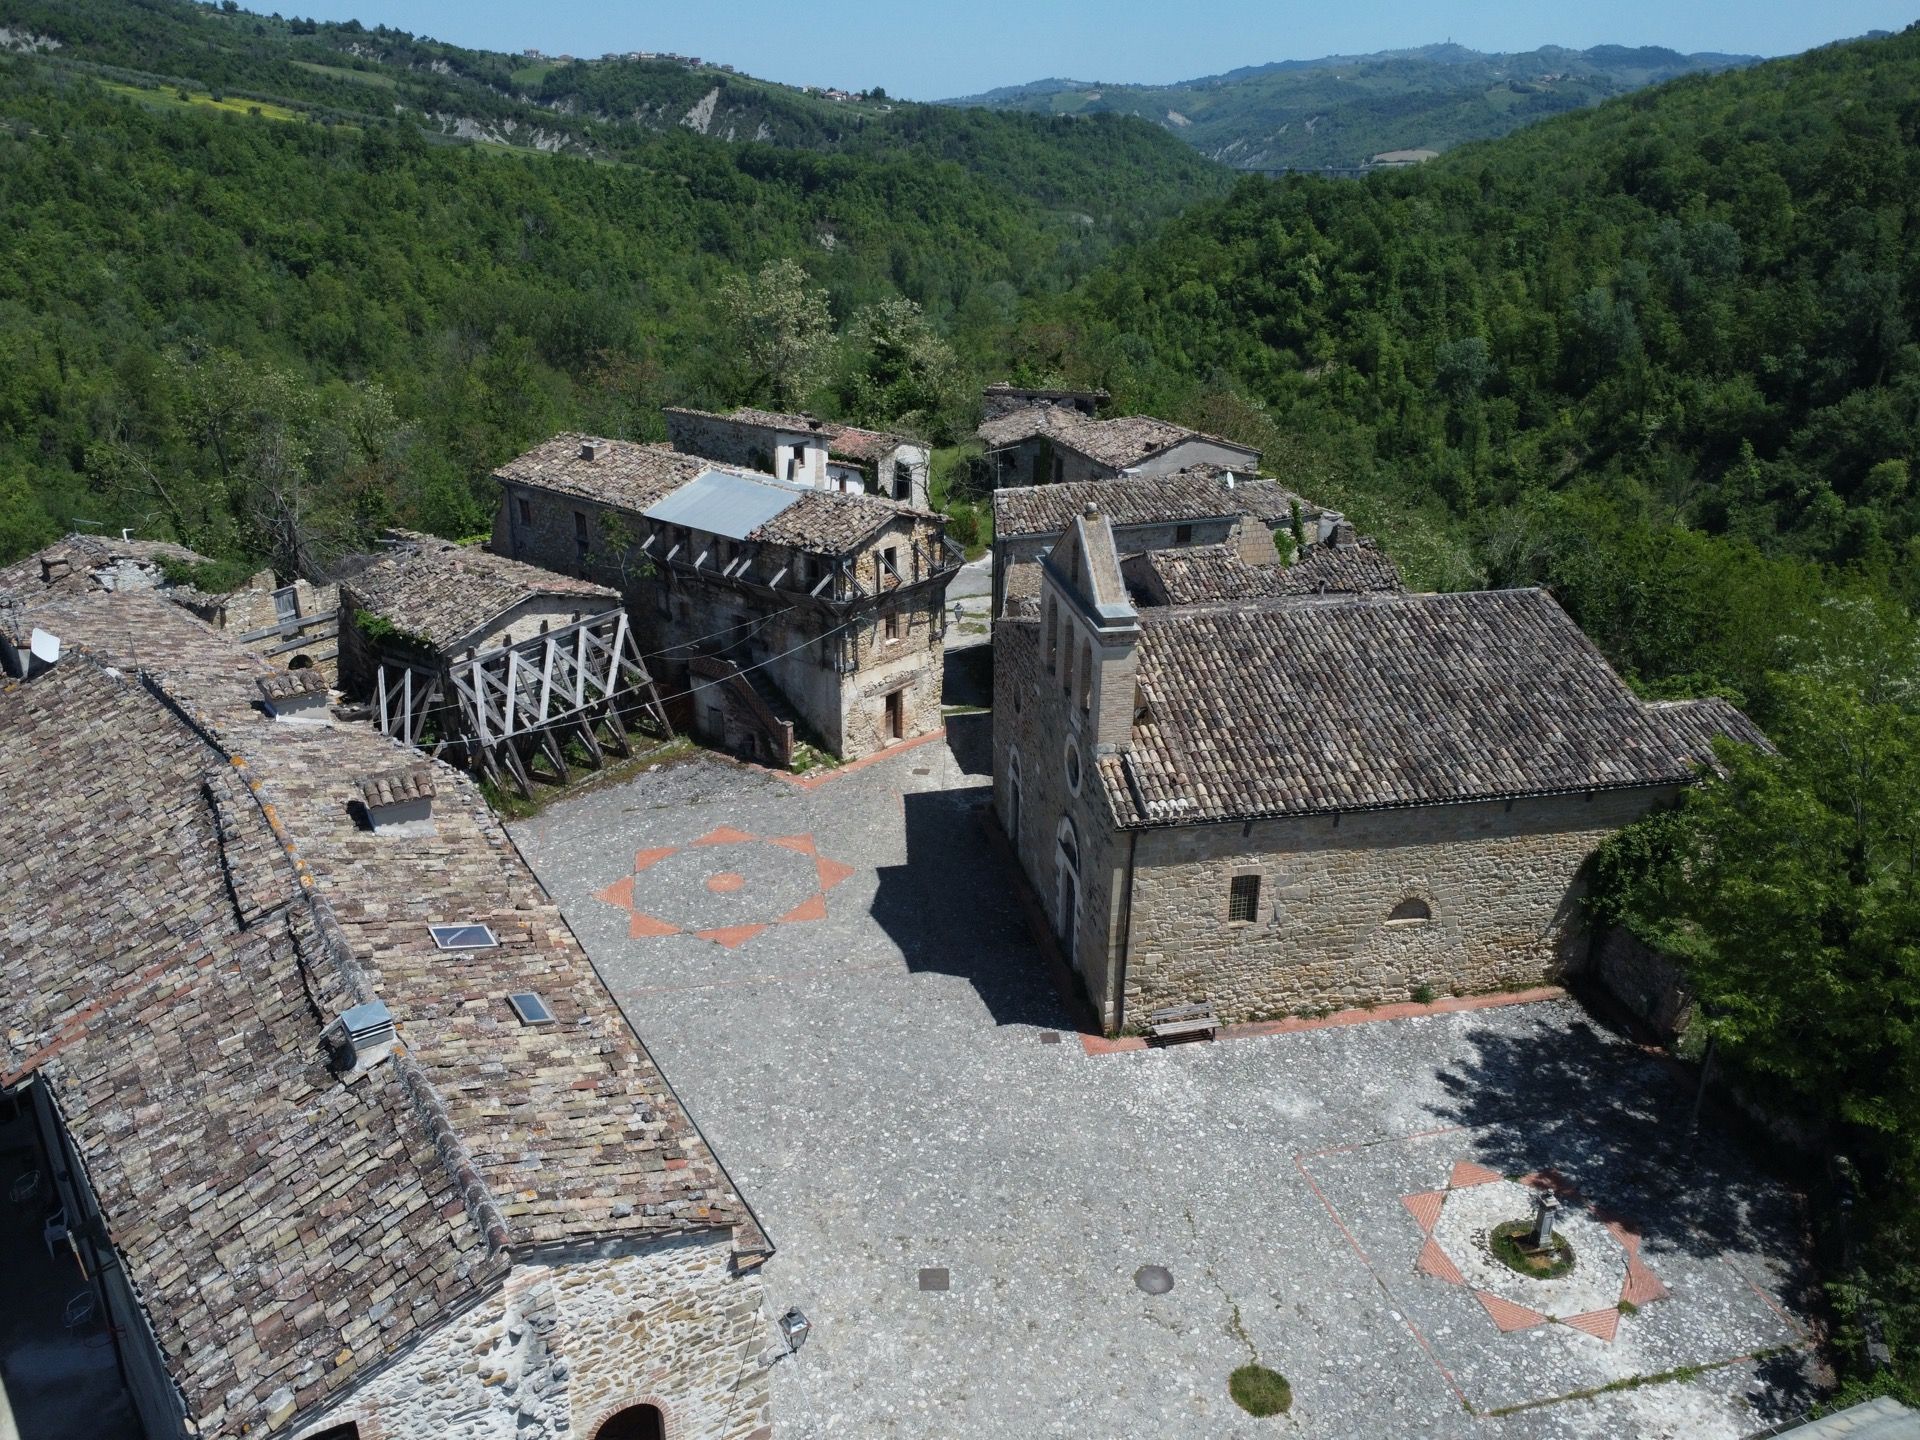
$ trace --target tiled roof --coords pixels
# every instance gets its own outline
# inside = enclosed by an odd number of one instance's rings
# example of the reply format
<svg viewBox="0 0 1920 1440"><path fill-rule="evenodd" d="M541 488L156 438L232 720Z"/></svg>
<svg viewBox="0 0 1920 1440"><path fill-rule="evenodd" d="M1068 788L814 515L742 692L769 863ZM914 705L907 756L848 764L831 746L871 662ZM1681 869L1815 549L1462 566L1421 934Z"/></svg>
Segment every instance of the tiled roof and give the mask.
<svg viewBox="0 0 1920 1440"><path fill-rule="evenodd" d="M1211 473L1183 472L1175 475L1102 480L999 489L993 493L995 536L1057 534L1092 501L1115 527L1224 518L1244 513L1241 501Z"/></svg>
<svg viewBox="0 0 1920 1440"><path fill-rule="evenodd" d="M450 649L520 603L547 595L579 602L583 610L595 613L618 606L620 599L616 590L493 554L478 546L465 546L423 535L399 532L400 542L346 583L356 600L406 633L422 637L441 650Z"/></svg>
<svg viewBox="0 0 1920 1440"><path fill-rule="evenodd" d="M1233 448L1257 459L1258 450L1151 416L1132 416L1096 420L1062 406L1038 405L1021 408L1001 417L983 422L975 433L991 449L1012 446L1042 435L1112 469L1125 469L1185 441L1198 440Z"/></svg>
<svg viewBox="0 0 1920 1440"><path fill-rule="evenodd" d="M94 574L123 562L154 566L163 560L205 564L207 558L183 546L170 542L73 533L42 551L0 568L0 591L28 594L50 590L79 594L95 588Z"/></svg>
<svg viewBox="0 0 1920 1440"><path fill-rule="evenodd" d="M256 683L256 687L263 698L269 701L325 692L328 688L325 676L316 669L310 667L262 676Z"/></svg>
<svg viewBox="0 0 1920 1440"><path fill-rule="evenodd" d="M763 1245L736 1195L547 896L466 777L436 768L436 834L400 840L361 829L346 807L358 777L418 764L417 754L363 726L276 725L251 705L267 666L158 595L127 592L50 598L31 617L66 640L63 660L39 680L0 685L0 1077L39 1074L64 1114L171 1370L204 1434L261 1430L267 1397L286 1387L304 1413L355 1383L500 1280L507 1251L737 1229L745 1245ZM323 1069L316 1020L377 992L398 1020L404 1053L347 1086ZM500 947L468 958L439 953L426 928L439 921L489 924ZM537 991L561 1023L523 1027L504 997Z"/></svg>
<svg viewBox="0 0 1920 1440"><path fill-rule="evenodd" d="M890 432L878 432L802 414L772 412L749 407L739 407L724 418L747 424L794 433L817 433L827 440L828 455L861 461L872 461L902 445L914 443L906 437Z"/></svg>
<svg viewBox="0 0 1920 1440"><path fill-rule="evenodd" d="M836 556L846 553L889 524L903 518L932 519L926 513L874 497L824 491L808 491L798 501L754 529L748 536L750 540L789 546L815 553Z"/></svg>
<svg viewBox="0 0 1920 1440"><path fill-rule="evenodd" d="M394 805L411 800L432 799L437 792L432 767L421 766L414 768L361 776L354 784L368 807Z"/></svg>
<svg viewBox="0 0 1920 1440"><path fill-rule="evenodd" d="M765 474L658 447L599 441L610 449L595 461L582 460L578 452L592 437L571 434L558 436L497 470L496 476L582 496L608 505L643 512L708 471L738 476L772 485L784 484ZM933 520L931 514L874 496L848 494L838 491L810 490L780 514L751 531L745 538L835 556L846 553L892 520L907 516Z"/></svg>
<svg viewBox="0 0 1920 1440"><path fill-rule="evenodd" d="M661 446L606 440L568 431L552 438L497 468L493 474L503 481L521 482L639 512L707 469L737 469ZM590 443L603 447L596 459L582 458L582 447Z"/></svg>
<svg viewBox="0 0 1920 1440"><path fill-rule="evenodd" d="M1700 726L1639 702L1549 594L1534 589L1441 595L1382 595L1143 610L1137 679L1147 707L1127 750L1103 757L1098 765L1118 824L1138 825L1446 803L1534 794L1674 784L1690 779L1700 750Z"/></svg>
<svg viewBox="0 0 1920 1440"><path fill-rule="evenodd" d="M1150 574L1170 606L1212 601L1333 593L1398 592L1404 587L1392 562L1372 546L1315 546L1292 565L1252 565L1226 543L1146 552L1127 560L1129 574L1137 568Z"/></svg>
<svg viewBox="0 0 1920 1440"><path fill-rule="evenodd" d="M1731 702L1721 697L1710 696L1694 699L1649 702L1647 708L1659 714L1673 731L1680 736L1691 754L1703 764L1713 764L1713 743L1720 738L1754 746L1770 753L1776 748L1760 729Z"/></svg>

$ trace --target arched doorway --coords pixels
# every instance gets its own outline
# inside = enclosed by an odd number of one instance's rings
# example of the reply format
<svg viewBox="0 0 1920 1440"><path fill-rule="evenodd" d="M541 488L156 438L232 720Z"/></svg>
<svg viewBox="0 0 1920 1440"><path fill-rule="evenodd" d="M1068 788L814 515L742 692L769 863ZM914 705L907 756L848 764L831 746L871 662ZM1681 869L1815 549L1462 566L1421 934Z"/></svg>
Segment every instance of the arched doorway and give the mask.
<svg viewBox="0 0 1920 1440"><path fill-rule="evenodd" d="M1080 853L1077 831L1070 817L1062 817L1057 832L1056 859L1056 892L1055 933L1070 966L1077 971L1080 967L1077 952L1077 916L1079 904L1079 869Z"/></svg>
<svg viewBox="0 0 1920 1440"><path fill-rule="evenodd" d="M665 1440L666 1435L664 1414L657 1405L640 1404L621 1409L603 1422L595 1433L594 1440Z"/></svg>

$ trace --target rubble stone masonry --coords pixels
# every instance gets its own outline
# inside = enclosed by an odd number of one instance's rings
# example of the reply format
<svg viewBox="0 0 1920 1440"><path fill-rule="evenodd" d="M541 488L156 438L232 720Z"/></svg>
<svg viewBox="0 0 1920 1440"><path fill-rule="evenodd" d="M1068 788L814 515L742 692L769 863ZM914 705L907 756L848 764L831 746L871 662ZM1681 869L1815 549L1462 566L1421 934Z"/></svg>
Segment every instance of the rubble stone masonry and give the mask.
<svg viewBox="0 0 1920 1440"><path fill-rule="evenodd" d="M764 1440L769 1432L769 1380L764 1358L773 1341L759 1276L731 1274L729 1238L668 1241L637 1254L567 1263L516 1265L500 1293L427 1338L331 1412L294 1432L298 1440L345 1421L356 1422L362 1440L591 1440L606 1418L633 1404L657 1405L673 1440Z"/></svg>

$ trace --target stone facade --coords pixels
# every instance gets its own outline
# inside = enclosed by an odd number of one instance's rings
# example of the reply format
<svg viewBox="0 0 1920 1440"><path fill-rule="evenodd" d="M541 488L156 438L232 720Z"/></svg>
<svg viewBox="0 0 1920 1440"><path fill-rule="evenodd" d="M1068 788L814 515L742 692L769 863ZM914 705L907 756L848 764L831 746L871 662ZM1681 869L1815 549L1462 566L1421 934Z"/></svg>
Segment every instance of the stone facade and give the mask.
<svg viewBox="0 0 1920 1440"><path fill-rule="evenodd" d="M1583 863L1602 840L1674 793L1652 789L1228 823L1124 830L1116 829L1093 771L1094 747L1040 663L1039 623L1003 619L996 631L994 763L996 812L1062 943L1071 942L1070 963L1108 1031L1139 1026L1147 1011L1207 1000L1226 1021L1407 1001L1426 988L1436 995L1477 993L1556 981L1579 957L1585 934L1579 922ZM1258 896L1252 920L1228 920L1229 897L1235 876L1258 877ZM1391 918L1408 901L1426 906L1427 917ZM1078 866L1067 863L1061 837L1067 826ZM1079 790L1073 789L1070 755L1078 757Z"/></svg>
<svg viewBox="0 0 1920 1440"><path fill-rule="evenodd" d="M652 1404L662 1412L667 1436L689 1440L763 1440L768 1434L769 1384L766 1354L773 1338L757 1273L733 1274L725 1236L713 1240L683 1239L617 1257L516 1265L499 1292L419 1343L344 1402L297 1433L298 1440L351 1420L364 1440L560 1440L591 1440L605 1420L629 1405Z"/></svg>
<svg viewBox="0 0 1920 1440"><path fill-rule="evenodd" d="M848 493L869 493L925 509L929 502L930 451L906 437L843 426L809 416L744 410L728 416L669 406L665 411L671 445L678 451Z"/></svg>
<svg viewBox="0 0 1920 1440"><path fill-rule="evenodd" d="M623 593L649 666L695 733L717 738L755 728L751 717L732 713L720 686L695 686L685 673L685 657L697 649L749 667L763 696L798 721L801 735L846 760L940 727L945 635L944 578L952 569L938 518L906 509L840 555L775 542L699 537L699 549L731 558L701 566L653 559L678 543L672 527L659 527L661 541L651 553L640 548L655 527L645 517L615 505L503 479L505 493L492 548L515 559L612 586ZM751 558L734 579L719 572L742 555ZM880 558L891 553L903 580L895 581ZM696 548L688 535L681 555Z"/></svg>
<svg viewBox="0 0 1920 1440"><path fill-rule="evenodd" d="M1258 456L1242 449L1196 436L1131 464L1121 465L1098 460L1049 435L1042 433L995 454L996 487L1012 487L1112 479L1123 475L1144 477L1170 475L1202 464L1229 470L1250 471L1258 468Z"/></svg>

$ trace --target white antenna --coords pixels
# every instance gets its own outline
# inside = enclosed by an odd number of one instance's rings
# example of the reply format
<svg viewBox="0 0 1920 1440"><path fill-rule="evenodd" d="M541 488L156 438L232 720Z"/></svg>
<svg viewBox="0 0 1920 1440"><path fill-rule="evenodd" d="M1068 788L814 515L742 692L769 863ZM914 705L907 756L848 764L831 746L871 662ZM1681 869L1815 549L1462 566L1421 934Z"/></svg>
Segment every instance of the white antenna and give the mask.
<svg viewBox="0 0 1920 1440"><path fill-rule="evenodd" d="M122 532L123 542L130 542L131 536L131 532L130 527L123 527Z"/></svg>

